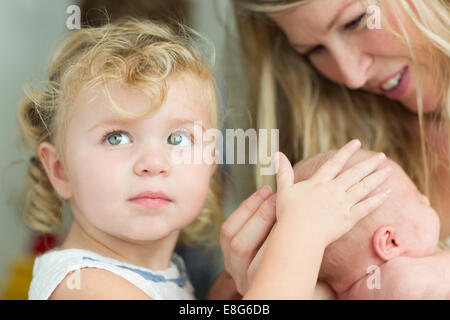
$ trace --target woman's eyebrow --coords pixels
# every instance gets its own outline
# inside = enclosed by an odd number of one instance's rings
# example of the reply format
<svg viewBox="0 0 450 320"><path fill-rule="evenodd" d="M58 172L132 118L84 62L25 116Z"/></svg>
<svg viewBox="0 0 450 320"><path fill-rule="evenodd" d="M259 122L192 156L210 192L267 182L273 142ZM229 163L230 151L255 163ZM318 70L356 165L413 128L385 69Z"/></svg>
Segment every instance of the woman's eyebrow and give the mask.
<svg viewBox="0 0 450 320"><path fill-rule="evenodd" d="M330 23L327 24L326 30L327 32L331 30L342 13L357 0L348 0L341 6L343 7L339 8L336 14L333 18ZM291 43L291 46L302 51L306 51L304 53L308 52L311 49L315 47L315 45L303 45L299 44Z"/></svg>
<svg viewBox="0 0 450 320"><path fill-rule="evenodd" d="M347 2L343 4L341 8L338 9L336 14L335 16L327 26L326 29L326 31L330 31L335 24L338 19L343 12L344 11L357 0L347 0Z"/></svg>

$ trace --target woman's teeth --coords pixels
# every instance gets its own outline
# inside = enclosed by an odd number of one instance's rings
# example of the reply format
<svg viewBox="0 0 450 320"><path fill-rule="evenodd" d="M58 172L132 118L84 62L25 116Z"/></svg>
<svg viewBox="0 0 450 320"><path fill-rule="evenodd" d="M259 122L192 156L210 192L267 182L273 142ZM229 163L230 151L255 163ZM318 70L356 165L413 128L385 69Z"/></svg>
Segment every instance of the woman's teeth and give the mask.
<svg viewBox="0 0 450 320"><path fill-rule="evenodd" d="M403 76L404 72L404 70L383 84L382 87L383 90L388 91L393 89L398 86Z"/></svg>

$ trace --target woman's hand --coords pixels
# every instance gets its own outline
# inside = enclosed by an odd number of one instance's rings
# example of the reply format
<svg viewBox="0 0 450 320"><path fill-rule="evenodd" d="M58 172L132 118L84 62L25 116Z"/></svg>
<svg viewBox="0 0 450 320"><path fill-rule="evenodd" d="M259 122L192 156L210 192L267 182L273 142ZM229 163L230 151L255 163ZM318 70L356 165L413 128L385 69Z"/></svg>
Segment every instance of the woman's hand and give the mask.
<svg viewBox="0 0 450 320"><path fill-rule="evenodd" d="M243 296L247 291L251 282L251 278L249 278L249 266L264 241L267 237L275 222L275 205L273 202L273 195L270 187L266 186L259 189L242 203L227 219L221 227L220 240L222 252L224 259L225 269L234 280L238 291Z"/></svg>
<svg viewBox="0 0 450 320"><path fill-rule="evenodd" d="M235 282L231 276L224 270L215 281L208 293L207 298L209 300L239 300L243 297L239 293L236 288Z"/></svg>

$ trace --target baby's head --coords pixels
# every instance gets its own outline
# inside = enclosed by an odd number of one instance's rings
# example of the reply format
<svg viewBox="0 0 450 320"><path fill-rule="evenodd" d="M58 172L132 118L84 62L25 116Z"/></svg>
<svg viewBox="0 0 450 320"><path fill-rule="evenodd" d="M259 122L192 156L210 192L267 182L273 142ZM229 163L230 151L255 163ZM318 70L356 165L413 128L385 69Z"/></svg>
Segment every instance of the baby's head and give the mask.
<svg viewBox="0 0 450 320"><path fill-rule="evenodd" d="M219 174L210 181L215 172L216 162L208 162L201 156L191 160L202 145L205 130L218 127L218 111L215 85L211 65L197 48L207 42L193 31L180 25L170 26L130 18L120 20L98 28L84 28L71 32L53 59L45 89L32 91L22 102L18 112L19 124L25 141L33 154L29 169L30 182L25 209L25 221L34 229L45 232L54 231L61 225L62 198L69 202L76 219L83 227L92 230L100 230L106 234L129 241L148 241L160 239L176 233L185 227L184 240L192 240L221 222L218 188ZM160 199L146 199L138 196L145 192L160 193L146 196ZM218 156L217 150L211 149L212 159Z"/></svg>
<svg viewBox="0 0 450 320"><path fill-rule="evenodd" d="M401 256L417 257L430 255L434 252L438 244L440 224L437 213L431 208L426 197L420 193L413 182L398 164L388 158L380 167L391 166L392 171L388 179L373 191L369 196L373 195L388 188L392 191L388 199L379 207L356 224L353 229L326 248L319 276L321 280L326 281L335 288L345 288L346 281L354 281L364 275L370 265L379 265L396 257ZM300 181L308 178L336 151L332 151L305 159L296 166L296 181ZM347 163L344 170L374 155L374 151L360 150Z"/></svg>

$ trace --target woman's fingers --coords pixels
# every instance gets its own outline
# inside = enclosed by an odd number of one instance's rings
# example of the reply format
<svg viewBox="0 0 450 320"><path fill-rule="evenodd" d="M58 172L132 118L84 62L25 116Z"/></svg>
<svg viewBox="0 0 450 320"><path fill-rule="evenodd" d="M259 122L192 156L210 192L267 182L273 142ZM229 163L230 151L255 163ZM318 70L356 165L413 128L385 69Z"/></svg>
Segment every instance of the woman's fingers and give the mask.
<svg viewBox="0 0 450 320"><path fill-rule="evenodd" d="M274 154L276 169L277 193L288 187L292 186L294 182L294 172L291 164L287 157L281 152L277 152Z"/></svg>
<svg viewBox="0 0 450 320"><path fill-rule="evenodd" d="M353 186L349 189L347 191L348 202L351 207L363 199L368 195L386 180L389 176L392 170L392 166L386 166L363 179L363 180Z"/></svg>
<svg viewBox="0 0 450 320"><path fill-rule="evenodd" d="M266 199L272 194L270 186L264 186L258 190L243 202L241 204L226 220L221 227L220 238L220 243L226 269L234 278L235 274L234 270L231 270L229 264L230 260L230 256L234 254L231 250L230 246L233 239Z"/></svg>
<svg viewBox="0 0 450 320"><path fill-rule="evenodd" d="M335 153L335 154L320 167L312 177L313 180L319 182L326 182L331 180L335 178L343 168L345 164L350 158L361 146L361 142L358 140L352 140Z"/></svg>
<svg viewBox="0 0 450 320"><path fill-rule="evenodd" d="M338 184L345 190L347 190L354 185L359 182L364 178L374 171L375 171L378 166L385 160L386 160L386 156L382 153L377 153L369 158L349 168L333 180Z"/></svg>
<svg viewBox="0 0 450 320"><path fill-rule="evenodd" d="M257 251L266 238L275 223L276 215L275 205L273 202L274 195L264 201L262 205L258 208L256 213L249 219L245 225L233 239L230 245L230 251L229 262L232 269L235 270L235 276L239 279L246 279L236 286L241 294L244 294L248 288L248 269Z"/></svg>
<svg viewBox="0 0 450 320"><path fill-rule="evenodd" d="M272 193L270 186L263 186L254 193L248 198L242 202L238 208L229 216L223 224L221 228L221 235L225 239L232 239L245 224L250 217L256 212L259 207Z"/></svg>
<svg viewBox="0 0 450 320"><path fill-rule="evenodd" d="M367 215L372 212L382 204L384 203L391 193L391 189L387 189L383 191L360 202L354 206L350 210L350 215L354 220L355 223Z"/></svg>

